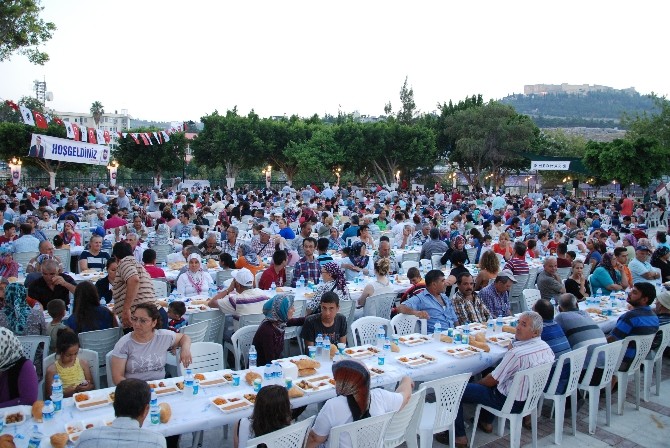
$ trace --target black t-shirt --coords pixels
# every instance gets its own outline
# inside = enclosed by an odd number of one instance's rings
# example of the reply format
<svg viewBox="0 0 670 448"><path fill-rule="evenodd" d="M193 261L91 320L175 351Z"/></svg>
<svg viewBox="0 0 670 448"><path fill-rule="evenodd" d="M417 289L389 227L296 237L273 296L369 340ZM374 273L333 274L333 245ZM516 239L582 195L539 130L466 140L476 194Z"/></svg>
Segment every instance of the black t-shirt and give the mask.
<svg viewBox="0 0 670 448"><path fill-rule="evenodd" d="M568 278L565 282L566 293L571 293L577 297L578 301L583 300L585 296L580 293L579 285L574 279ZM585 290L586 294L590 294L590 290L589 283L585 281Z"/></svg>
<svg viewBox="0 0 670 448"><path fill-rule="evenodd" d="M69 290L63 286L56 286L53 291L48 287L44 278L42 277L32 282L28 290L28 296L40 302L42 306L46 309L48 301L55 299L60 299L64 301L67 307L70 301ZM67 282L73 285L77 285L73 278L66 274L60 274Z"/></svg>
<svg viewBox="0 0 670 448"><path fill-rule="evenodd" d="M320 312L307 317L301 331L301 338L310 342L314 342L318 334L321 334L330 338L331 344L338 344L340 337L346 337L347 333L347 324L346 319L343 315L339 314L336 315L332 326L328 327L324 326L321 319Z"/></svg>
<svg viewBox="0 0 670 448"><path fill-rule="evenodd" d="M451 271L449 276L453 275L458 281L459 274L460 275L464 273L470 273L468 269L464 266L456 266ZM445 293L448 297L449 296L451 292L452 286L448 286L446 289ZM456 287L455 284L454 287Z"/></svg>

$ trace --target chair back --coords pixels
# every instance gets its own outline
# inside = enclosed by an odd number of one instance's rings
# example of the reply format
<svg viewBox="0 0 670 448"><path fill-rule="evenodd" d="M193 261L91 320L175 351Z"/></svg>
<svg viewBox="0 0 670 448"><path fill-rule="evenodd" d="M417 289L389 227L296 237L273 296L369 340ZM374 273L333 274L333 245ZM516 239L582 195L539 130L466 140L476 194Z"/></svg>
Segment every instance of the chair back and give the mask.
<svg viewBox="0 0 670 448"><path fill-rule="evenodd" d="M167 255L173 252L173 248L172 245L166 244L162 244L160 245L156 245L151 248L156 252L156 264L160 264L167 261Z"/></svg>
<svg viewBox="0 0 670 448"><path fill-rule="evenodd" d="M342 314L347 320L347 325L350 326L353 321L353 317L355 312L356 306L356 301L352 300L341 300L339 303L339 314Z"/></svg>
<svg viewBox="0 0 670 448"><path fill-rule="evenodd" d="M409 438L416 440L416 435L418 431L418 427L421 420L426 391L425 389L420 389L412 394L406 405L393 416L389 425L384 435L384 447L397 447Z"/></svg>
<svg viewBox="0 0 670 448"><path fill-rule="evenodd" d="M466 249L466 254L467 252L468 258L470 263L475 263L476 261L476 257L478 249L477 247L471 247L473 248Z"/></svg>
<svg viewBox="0 0 670 448"><path fill-rule="evenodd" d="M39 255L39 252L35 251L31 251L29 252L17 252L12 254L12 258L13 258L15 262L23 266L24 271L29 261ZM64 267L65 269L69 269L69 265Z"/></svg>
<svg viewBox="0 0 670 448"><path fill-rule="evenodd" d="M109 329L84 332L78 334L81 348L94 351L98 353L99 365L101 367L105 366L105 355L113 350L116 343L122 337L122 329L118 327L109 328Z"/></svg>
<svg viewBox="0 0 670 448"><path fill-rule="evenodd" d="M467 372L460 374L425 382L421 384L420 389L426 390L433 389L435 394L436 406L435 419L433 423L433 433L445 431L450 428L456 417L461 400L467 384L470 378L471 374Z"/></svg>
<svg viewBox="0 0 670 448"><path fill-rule="evenodd" d="M541 298L541 292L537 289L524 289L522 293L524 299L522 303L525 307L524 311L532 311L535 303Z"/></svg>
<svg viewBox="0 0 670 448"><path fill-rule="evenodd" d="M666 324L659 327L659 331L657 333L662 333L661 341L654 355L653 361L655 362L662 358L663 354L665 350L670 344L670 324Z"/></svg>
<svg viewBox="0 0 670 448"><path fill-rule="evenodd" d="M515 276L517 282L512 285L510 292L510 302L514 299L518 301L521 296L523 291L526 287L529 278L529 274L520 274Z"/></svg>
<svg viewBox="0 0 670 448"><path fill-rule="evenodd" d="M264 271L265 270L261 270L257 272L254 277L254 286L257 287L258 287L261 277Z"/></svg>
<svg viewBox="0 0 670 448"><path fill-rule="evenodd" d="M384 435L391 420L395 413L391 412L382 415L371 417L331 428L329 439L329 446L336 447L340 447L340 439L344 433L348 434L351 440L351 446L358 448L381 448L383 443Z"/></svg>
<svg viewBox="0 0 670 448"><path fill-rule="evenodd" d="M231 340L234 352L236 370L242 370L242 366L246 367L248 364L248 353L254 337L259 325L247 325L237 330L231 337Z"/></svg>
<svg viewBox="0 0 670 448"><path fill-rule="evenodd" d="M89 365L95 389L101 389L100 381L99 366L98 353L94 351L80 348L78 354L78 358L86 361ZM44 359L42 367L42 377L46 379L46 372L49 366L55 363L55 354L51 354ZM49 391L43 390L44 397L49 397L50 395Z"/></svg>
<svg viewBox="0 0 670 448"><path fill-rule="evenodd" d="M45 355L48 355L49 350L50 338L49 336L31 335L24 336L16 336L21 343L24 355L26 359L31 360L34 364L37 350L43 343L43 354L42 358L44 359Z"/></svg>
<svg viewBox="0 0 670 448"><path fill-rule="evenodd" d="M164 298L168 296L169 294L168 289L168 285L167 281L159 279L153 279L152 281L154 288L155 294L157 298Z"/></svg>
<svg viewBox="0 0 670 448"><path fill-rule="evenodd" d="M638 370L642 362L648 355L656 333L648 335L628 336L623 340L622 353L622 358L631 343L635 343L635 355L633 359L626 370L631 373Z"/></svg>
<svg viewBox="0 0 670 448"><path fill-rule="evenodd" d="M376 344L377 331L380 326L385 327L387 336L391 336L391 324L389 320L380 317L372 316L365 316L351 323L351 329L354 340L353 345Z"/></svg>
<svg viewBox="0 0 670 448"><path fill-rule="evenodd" d="M557 269L557 273L561 279L562 280L566 280L569 276L571 269L571 267L567 267L563 268L559 268Z"/></svg>
<svg viewBox="0 0 670 448"><path fill-rule="evenodd" d="M70 249L54 249L54 255L60 259L62 263L63 267L65 271L69 271L71 264L71 253ZM79 265L77 262L77 270L79 269Z"/></svg>
<svg viewBox="0 0 670 448"><path fill-rule="evenodd" d="M507 397L501 411L508 414L511 413L517 394L524 387L528 387L527 395L521 415L525 415L530 412L533 408L537 408L550 374L553 363L550 362L527 369L518 371L515 375Z"/></svg>
<svg viewBox="0 0 670 448"><path fill-rule="evenodd" d="M566 390L560 395L569 396L577 389L588 351L588 345L565 353L560 356L556 362L553 376L550 380L549 385L544 395L558 395L558 389L560 377L565 366L569 363L570 372L566 388Z"/></svg>
<svg viewBox="0 0 670 448"><path fill-rule="evenodd" d="M109 387L115 386L116 384L113 380L112 372L111 367L111 363L112 351L111 351L106 354L104 358L105 360L105 369L107 385Z"/></svg>
<svg viewBox="0 0 670 448"><path fill-rule="evenodd" d="M204 342L207 335L210 321L206 320L194 324L190 324L185 326L180 329L180 334L188 335L192 343L200 342Z"/></svg>
<svg viewBox="0 0 670 448"><path fill-rule="evenodd" d="M601 388L611 382L614 373L618 368L623 357L622 347L624 340L619 340L595 347L591 355L590 360L585 373L579 384L579 389L588 389L595 369L600 357L604 363L603 372L600 383L593 387Z"/></svg>
<svg viewBox="0 0 670 448"><path fill-rule="evenodd" d="M445 266L441 263L441 259L444 254L445 253L442 253L438 254L433 254L431 257L431 261L432 269L441 269L442 266Z"/></svg>
<svg viewBox="0 0 670 448"><path fill-rule="evenodd" d="M379 294L368 297L365 304L364 313L367 316L374 316L381 317L385 319L390 319L391 309L397 296L397 293L387 293L385 294Z"/></svg>
<svg viewBox="0 0 670 448"><path fill-rule="evenodd" d="M191 349L192 363L187 367L195 373L202 373L223 370L224 368L223 355L223 347L220 343L208 342L196 342L191 345ZM186 369L180 361L177 367L178 375L183 377Z"/></svg>
<svg viewBox="0 0 670 448"><path fill-rule="evenodd" d="M304 420L290 425L286 427L258 437L248 440L245 448L256 448L258 445L263 444L268 447L277 448L288 448L303 447L309 430L316 416L312 416Z"/></svg>
<svg viewBox="0 0 670 448"><path fill-rule="evenodd" d="M416 333L416 325L419 321L419 318L413 315L399 313L391 319L391 323L393 334L396 334L400 336Z"/></svg>
<svg viewBox="0 0 670 448"><path fill-rule="evenodd" d="M265 314L251 314L247 315L243 315L239 317L239 323L238 328L242 328L249 325L260 325L265 318Z"/></svg>
<svg viewBox="0 0 670 448"><path fill-rule="evenodd" d="M286 266L285 268L286 276L286 280L285 284L290 286L293 278L294 267L292 266Z"/></svg>
<svg viewBox="0 0 670 448"><path fill-rule="evenodd" d="M402 258L402 263L404 263L408 261L416 262L418 268L418 264L420 259L420 252L416 251L413 251L409 252L403 253Z"/></svg>
<svg viewBox="0 0 670 448"><path fill-rule="evenodd" d="M539 268L531 268L529 272L529 275L528 280L526 284L526 288L529 289L536 288L536 280L539 272Z"/></svg>
<svg viewBox="0 0 670 448"><path fill-rule="evenodd" d="M403 261L401 265L402 269L405 273L406 274L409 269L413 267L417 268L418 270L420 267L419 261L415 261L411 260L413 261Z"/></svg>
<svg viewBox="0 0 670 448"><path fill-rule="evenodd" d="M214 309L195 313L188 315L189 324L194 324L205 321L209 321L208 331L203 342L213 342L222 343L223 337L223 326L225 315L220 310Z"/></svg>
<svg viewBox="0 0 670 448"><path fill-rule="evenodd" d="M231 269L225 269L218 271L216 274L216 284L218 289L222 289L225 281L232 278L232 274L233 270Z"/></svg>

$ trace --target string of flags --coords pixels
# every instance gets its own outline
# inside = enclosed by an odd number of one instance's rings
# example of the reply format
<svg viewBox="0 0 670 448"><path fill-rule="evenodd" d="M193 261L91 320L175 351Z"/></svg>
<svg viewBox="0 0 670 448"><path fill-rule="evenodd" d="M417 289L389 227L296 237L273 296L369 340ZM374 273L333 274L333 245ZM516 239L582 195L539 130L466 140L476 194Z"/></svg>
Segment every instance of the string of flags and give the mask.
<svg viewBox="0 0 670 448"><path fill-rule="evenodd" d="M48 129L48 124L52 122L60 126L65 126L67 137L73 140L96 144L110 144L112 136L109 131L93 128L80 126L77 124L62 120L58 117L52 117L50 114L32 110L24 106L19 106L11 100L6 100L5 104L21 115L24 124L35 126L41 129ZM161 144L169 141L172 134L183 131L181 130L186 128L181 125L164 131L133 133L116 132L118 137L127 138L129 135L136 144L142 144L149 146L155 144Z"/></svg>

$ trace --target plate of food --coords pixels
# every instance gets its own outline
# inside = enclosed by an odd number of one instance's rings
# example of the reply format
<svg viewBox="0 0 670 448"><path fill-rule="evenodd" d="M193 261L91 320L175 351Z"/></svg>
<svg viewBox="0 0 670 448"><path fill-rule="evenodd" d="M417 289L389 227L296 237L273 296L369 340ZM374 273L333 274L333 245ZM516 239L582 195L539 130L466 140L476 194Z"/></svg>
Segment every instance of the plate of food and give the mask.
<svg viewBox="0 0 670 448"><path fill-rule="evenodd" d="M385 366L368 366L372 378L379 376L385 375L390 370L391 370L389 367Z"/></svg>
<svg viewBox="0 0 670 448"><path fill-rule="evenodd" d="M86 410L95 409L101 407L106 406L112 403L113 399L110 394L98 391L91 391L87 392L77 393L73 395L75 406L80 410Z"/></svg>
<svg viewBox="0 0 670 448"><path fill-rule="evenodd" d="M404 335L399 337L399 342L404 345L411 346L423 344L431 341L431 337L417 333L412 334Z"/></svg>
<svg viewBox="0 0 670 448"><path fill-rule="evenodd" d="M15 408L14 410L6 411L4 419L4 425L9 427L10 426L16 426L21 425L27 421L30 414L21 408L17 409Z"/></svg>
<svg viewBox="0 0 670 448"><path fill-rule="evenodd" d="M318 376L304 379L296 383L296 387L302 390L306 393L313 393L328 389L335 387L335 380L331 376L327 375Z"/></svg>
<svg viewBox="0 0 670 448"><path fill-rule="evenodd" d="M205 373L196 373L193 378L200 381L200 387L205 388L210 387L222 386L227 384L232 381L232 376L230 373L216 372L209 372Z"/></svg>
<svg viewBox="0 0 670 448"><path fill-rule="evenodd" d="M208 305L204 304L192 304L186 306L187 313L190 312L195 312L206 311L211 309Z"/></svg>
<svg viewBox="0 0 670 448"><path fill-rule="evenodd" d="M420 353L414 353L405 355L394 358L398 361L398 362L408 367L412 368L416 368L420 367L436 362L436 358L431 355Z"/></svg>
<svg viewBox="0 0 670 448"><path fill-rule="evenodd" d="M276 288L276 292L279 293L295 293L295 289L287 286L281 286Z"/></svg>
<svg viewBox="0 0 670 448"><path fill-rule="evenodd" d="M460 346L447 348L443 351L447 354L456 358L464 358L468 357L473 356L478 353L482 352L482 350L477 348L470 345Z"/></svg>
<svg viewBox="0 0 670 448"><path fill-rule="evenodd" d="M608 320L608 317L602 315L598 313L592 313L590 312L589 314L593 321L597 323L604 322Z"/></svg>
<svg viewBox="0 0 670 448"><path fill-rule="evenodd" d="M150 388L155 391L157 395L169 395L177 393L181 390L178 386L176 381L172 380L165 379L165 380L152 381L148 382Z"/></svg>
<svg viewBox="0 0 670 448"><path fill-rule="evenodd" d="M236 395L234 396L217 396L210 399L211 403L224 413L238 412L237 411L251 407L253 403L240 395ZM253 395L251 394L244 394L247 395Z"/></svg>
<svg viewBox="0 0 670 448"><path fill-rule="evenodd" d="M507 333L495 333L497 334L487 335L485 340L492 343L503 347L507 347L515 338L513 334Z"/></svg>
<svg viewBox="0 0 670 448"><path fill-rule="evenodd" d="M344 349L344 354L352 358L357 359L363 359L371 357L376 355L380 351L378 348L371 345L363 345L365 346L352 347Z"/></svg>

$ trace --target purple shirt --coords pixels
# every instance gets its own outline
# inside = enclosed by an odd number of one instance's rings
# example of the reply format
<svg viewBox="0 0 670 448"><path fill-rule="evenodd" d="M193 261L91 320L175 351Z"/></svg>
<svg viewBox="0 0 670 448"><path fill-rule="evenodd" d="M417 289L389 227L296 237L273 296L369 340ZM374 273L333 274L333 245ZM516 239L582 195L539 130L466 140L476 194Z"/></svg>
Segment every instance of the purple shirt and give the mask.
<svg viewBox="0 0 670 448"><path fill-rule="evenodd" d="M35 368L31 361L25 361L19 372L18 385L19 396L11 399L9 389L9 379L8 371L0 372L0 408L4 408L19 405L31 405L37 400L38 392L38 380Z"/></svg>

